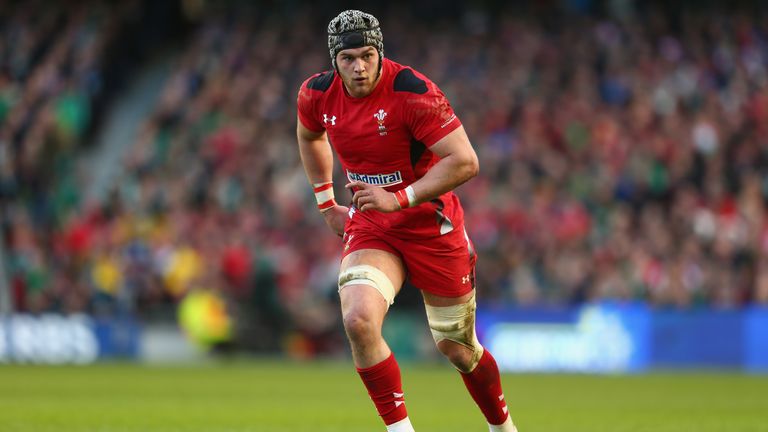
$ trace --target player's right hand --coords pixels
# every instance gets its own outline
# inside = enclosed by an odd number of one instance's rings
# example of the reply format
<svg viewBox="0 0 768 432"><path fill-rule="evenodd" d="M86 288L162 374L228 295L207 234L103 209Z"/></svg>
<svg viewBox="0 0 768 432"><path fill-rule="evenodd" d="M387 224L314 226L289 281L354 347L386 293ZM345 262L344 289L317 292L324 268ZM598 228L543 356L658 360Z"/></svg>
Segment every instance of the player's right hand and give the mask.
<svg viewBox="0 0 768 432"><path fill-rule="evenodd" d="M352 181L344 187L354 192L352 200L356 208L361 211L374 210L386 213L399 211L400 207L394 194L378 186L358 181Z"/></svg>
<svg viewBox="0 0 768 432"><path fill-rule="evenodd" d="M344 230L346 223L349 218L348 211L349 213L349 208L345 206L337 205L322 213L326 224L339 236L343 236Z"/></svg>

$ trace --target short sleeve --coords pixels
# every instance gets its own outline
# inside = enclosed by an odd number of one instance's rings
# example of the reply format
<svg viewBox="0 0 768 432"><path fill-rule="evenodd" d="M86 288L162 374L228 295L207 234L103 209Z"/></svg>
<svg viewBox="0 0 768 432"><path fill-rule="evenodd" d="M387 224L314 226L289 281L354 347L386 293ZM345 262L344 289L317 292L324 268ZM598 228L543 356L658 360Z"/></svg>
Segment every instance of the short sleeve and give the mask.
<svg viewBox="0 0 768 432"><path fill-rule="evenodd" d="M308 86L308 79L300 87L297 99L297 107L298 117L303 126L312 131L317 132L321 132L325 130L323 126L319 121L315 111L315 99L313 96L313 91Z"/></svg>
<svg viewBox="0 0 768 432"><path fill-rule="evenodd" d="M414 138L429 147L459 127L461 123L444 94L434 83L426 80L427 90L424 94L409 93L406 97L405 104L405 119Z"/></svg>

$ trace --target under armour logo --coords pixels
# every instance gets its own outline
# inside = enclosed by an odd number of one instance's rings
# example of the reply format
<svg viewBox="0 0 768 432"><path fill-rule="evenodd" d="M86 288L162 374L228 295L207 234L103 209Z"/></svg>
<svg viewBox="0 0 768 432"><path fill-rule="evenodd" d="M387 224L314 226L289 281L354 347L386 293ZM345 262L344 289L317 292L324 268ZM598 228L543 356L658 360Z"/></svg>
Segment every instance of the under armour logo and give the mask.
<svg viewBox="0 0 768 432"><path fill-rule="evenodd" d="M395 404L396 408L403 404L404 404L404 399L403 401L404 393L393 392L393 397L396 399L402 399L400 400L395 400Z"/></svg>
<svg viewBox="0 0 768 432"><path fill-rule="evenodd" d="M337 118L336 116L333 116L329 118L327 114L323 114L323 120L326 125L329 121L333 127L334 125L335 127L335 122Z"/></svg>
<svg viewBox="0 0 768 432"><path fill-rule="evenodd" d="M502 408L502 412L505 414L509 413L508 412L508 408L506 404L504 404L504 406ZM503 402L504 400L504 396L502 393L498 398L499 402Z"/></svg>
<svg viewBox="0 0 768 432"><path fill-rule="evenodd" d="M466 284L470 282L470 275L466 275L462 277L462 284Z"/></svg>

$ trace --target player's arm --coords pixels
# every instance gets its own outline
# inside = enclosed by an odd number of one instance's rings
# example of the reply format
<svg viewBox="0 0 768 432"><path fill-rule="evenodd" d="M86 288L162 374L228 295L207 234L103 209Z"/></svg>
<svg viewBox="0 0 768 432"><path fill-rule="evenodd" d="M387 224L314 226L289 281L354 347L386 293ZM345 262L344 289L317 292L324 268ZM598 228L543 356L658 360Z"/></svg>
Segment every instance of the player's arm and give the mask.
<svg viewBox="0 0 768 432"><path fill-rule="evenodd" d="M333 160L332 151L325 132L316 132L306 128L297 118L297 137L301 159L305 172L310 183L314 184L332 182Z"/></svg>
<svg viewBox="0 0 768 432"><path fill-rule="evenodd" d="M441 159L428 170L424 176L406 188L394 193L388 192L380 188L356 181L346 185L350 188L354 187L356 191L353 197L353 201L360 210L374 209L385 212L397 211L403 208L414 206L422 202L426 202L452 190L478 174L479 168L478 158L463 127L460 126L428 148Z"/></svg>
<svg viewBox="0 0 768 432"><path fill-rule="evenodd" d="M297 121L297 138L301 160L308 179L313 186L318 202L318 206L323 215L326 222L331 229L341 236L343 232L347 217L347 208L336 203L333 194L332 180L333 166L333 157L332 150L325 131L319 132L312 131L304 126L299 118Z"/></svg>
<svg viewBox="0 0 768 432"><path fill-rule="evenodd" d="M479 171L479 164L477 156L462 125L451 132L428 149L441 159L434 166L430 168L422 178L411 184L414 202L409 202L411 206L434 199L445 193L454 189L477 175Z"/></svg>

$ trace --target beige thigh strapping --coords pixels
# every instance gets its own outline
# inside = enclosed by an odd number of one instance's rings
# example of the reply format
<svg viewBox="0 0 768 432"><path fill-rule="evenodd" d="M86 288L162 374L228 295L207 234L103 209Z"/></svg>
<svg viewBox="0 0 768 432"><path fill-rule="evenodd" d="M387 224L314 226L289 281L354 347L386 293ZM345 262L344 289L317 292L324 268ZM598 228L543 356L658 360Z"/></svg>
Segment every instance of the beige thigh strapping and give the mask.
<svg viewBox="0 0 768 432"><path fill-rule="evenodd" d="M473 370L479 361L483 353L483 348L476 336L475 323L476 301L475 294L466 303L452 306L440 307L425 305L430 329L436 344L443 340L449 340L462 345L470 349L473 353L471 364L469 371Z"/></svg>
<svg viewBox="0 0 768 432"><path fill-rule="evenodd" d="M395 290L394 286L387 275L382 271L375 267L368 265L357 265L348 268L340 273L338 281L339 291L349 285L358 284L367 285L376 288L384 298L388 305L394 304Z"/></svg>

